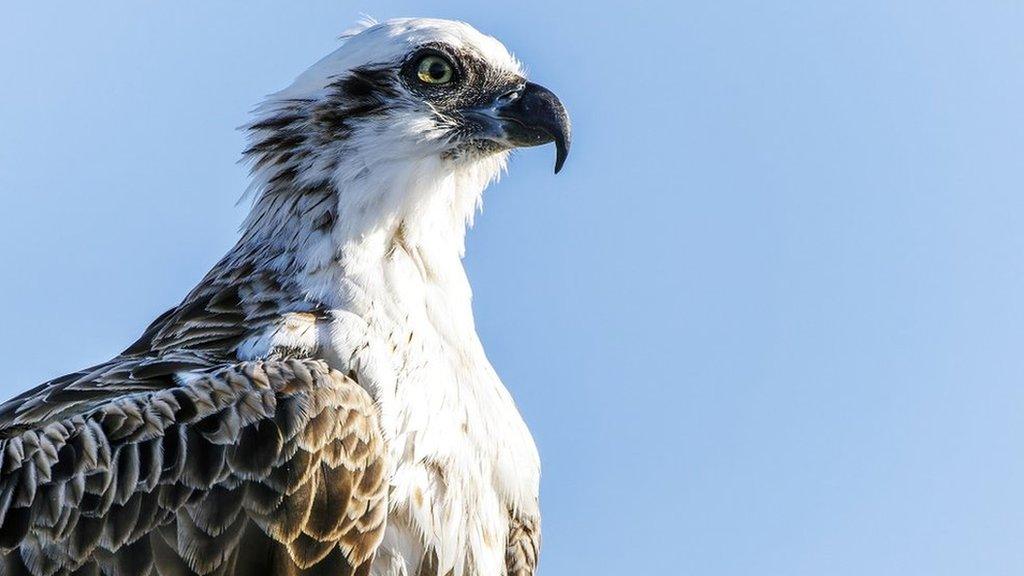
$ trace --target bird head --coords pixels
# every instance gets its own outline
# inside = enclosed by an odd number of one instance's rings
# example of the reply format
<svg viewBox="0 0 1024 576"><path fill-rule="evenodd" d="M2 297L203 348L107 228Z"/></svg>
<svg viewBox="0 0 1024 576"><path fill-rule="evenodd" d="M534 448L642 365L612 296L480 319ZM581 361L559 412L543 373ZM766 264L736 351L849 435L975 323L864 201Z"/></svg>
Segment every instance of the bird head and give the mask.
<svg viewBox="0 0 1024 576"><path fill-rule="evenodd" d="M430 19L397 19L380 23L368 22L343 37L343 45L301 74L288 88L272 95L257 110L257 120L248 126L251 145L246 154L268 180L289 180L300 185L314 186L323 179L354 177L373 169L420 162L432 162L452 170L482 162L497 172L512 148L556 143L555 173L561 169L570 147L570 122L564 106L550 90L526 80L520 64L499 41L461 22Z"/></svg>

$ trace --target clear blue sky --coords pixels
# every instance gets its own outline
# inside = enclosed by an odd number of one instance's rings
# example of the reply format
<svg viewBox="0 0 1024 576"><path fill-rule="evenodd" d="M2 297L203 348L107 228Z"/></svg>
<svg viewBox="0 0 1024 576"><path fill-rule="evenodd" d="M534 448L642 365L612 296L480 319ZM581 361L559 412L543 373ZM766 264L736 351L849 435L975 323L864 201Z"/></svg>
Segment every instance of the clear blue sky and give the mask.
<svg viewBox="0 0 1024 576"><path fill-rule="evenodd" d="M336 45L335 38L364 12L380 17L423 15L463 18L504 41L568 105L575 125L574 149L562 175L551 176L552 149L524 151L513 162L511 174L488 192L467 256L480 331L491 358L518 400L542 450L545 535L541 574L999 575L1024 573L1024 6L1011 1L687 2L640 6L587 0L531 2L175 2L9 3L0 19L0 355L3 396L117 353L160 311L177 302L232 243L244 209L235 205L247 181L238 160L247 109Z"/></svg>

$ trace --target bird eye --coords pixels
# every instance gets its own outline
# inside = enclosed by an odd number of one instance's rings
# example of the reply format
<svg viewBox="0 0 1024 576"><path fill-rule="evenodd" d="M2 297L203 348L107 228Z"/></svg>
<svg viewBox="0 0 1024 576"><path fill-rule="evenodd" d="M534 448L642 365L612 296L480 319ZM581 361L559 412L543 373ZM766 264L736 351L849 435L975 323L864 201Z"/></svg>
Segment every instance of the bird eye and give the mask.
<svg viewBox="0 0 1024 576"><path fill-rule="evenodd" d="M427 84L439 85L451 82L454 76L454 70L452 64L440 56L434 55L428 55L421 59L417 66L417 75L420 80Z"/></svg>

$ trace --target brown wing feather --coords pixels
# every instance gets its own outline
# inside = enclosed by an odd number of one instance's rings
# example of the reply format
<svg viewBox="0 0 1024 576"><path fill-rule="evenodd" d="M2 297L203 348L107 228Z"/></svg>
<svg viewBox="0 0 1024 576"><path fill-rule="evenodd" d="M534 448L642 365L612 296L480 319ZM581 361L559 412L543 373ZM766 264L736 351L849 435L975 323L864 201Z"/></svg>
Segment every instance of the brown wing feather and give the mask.
<svg viewBox="0 0 1024 576"><path fill-rule="evenodd" d="M290 276L255 267L252 262L273 260L286 269L293 264L293 256L279 247L263 246L252 247L244 238L197 286L180 304L161 315L148 327L140 338L122 353L127 356L142 355L178 350L201 350L212 351L230 357L245 338L259 332L280 321L282 315L290 312L323 313L318 307L302 297L303 291L295 287Z"/></svg>
<svg viewBox="0 0 1024 576"><path fill-rule="evenodd" d="M529 517L521 517L512 512L506 555L506 572L508 576L533 576L536 570L539 554L541 534L539 519Z"/></svg>
<svg viewBox="0 0 1024 576"><path fill-rule="evenodd" d="M356 383L317 360L301 360L211 365L202 355L167 356L162 370L154 359L123 361L123 366L108 366L97 372L108 379L111 373L146 375L129 394L85 410L20 411L10 405L0 432L0 574L42 575L101 572L114 575L179 574L350 574L366 570L383 535L387 506L382 442L371 399ZM188 365L189 371L176 380L172 367ZM33 420L25 414L46 416Z"/></svg>

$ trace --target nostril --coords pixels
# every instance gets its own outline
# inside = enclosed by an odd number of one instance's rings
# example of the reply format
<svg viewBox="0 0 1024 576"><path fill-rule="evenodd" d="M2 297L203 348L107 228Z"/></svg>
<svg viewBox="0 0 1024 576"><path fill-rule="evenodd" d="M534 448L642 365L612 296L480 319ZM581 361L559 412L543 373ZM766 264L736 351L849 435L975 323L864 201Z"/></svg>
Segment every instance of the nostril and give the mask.
<svg viewBox="0 0 1024 576"><path fill-rule="evenodd" d="M525 85L519 85L511 90L503 94L496 99L496 104L507 104L513 102L521 97L522 92L525 88Z"/></svg>

